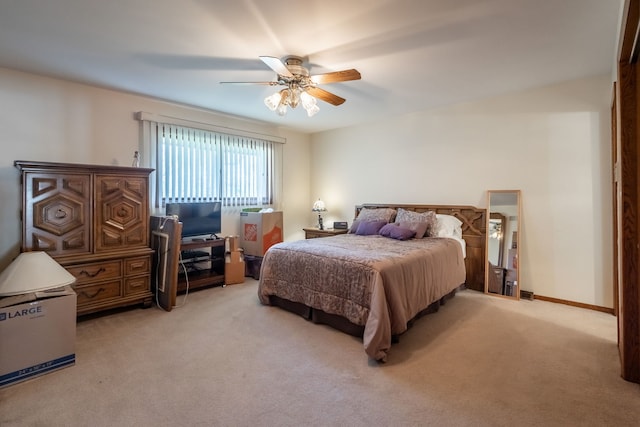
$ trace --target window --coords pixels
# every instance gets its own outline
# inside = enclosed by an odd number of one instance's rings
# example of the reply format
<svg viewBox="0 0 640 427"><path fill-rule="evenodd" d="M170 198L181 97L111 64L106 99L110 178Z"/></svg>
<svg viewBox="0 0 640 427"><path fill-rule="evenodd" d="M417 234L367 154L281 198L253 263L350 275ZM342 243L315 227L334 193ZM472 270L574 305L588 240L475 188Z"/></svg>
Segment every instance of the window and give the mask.
<svg viewBox="0 0 640 427"><path fill-rule="evenodd" d="M170 202L193 202L222 201L224 206L255 206L270 205L274 203L274 142L262 139L233 135L169 124L156 123L156 189L157 199L161 207Z"/></svg>
<svg viewBox="0 0 640 427"><path fill-rule="evenodd" d="M150 181L151 208L154 214L162 214L166 203L222 201L224 207L277 206L282 184L282 164L283 148L287 138L166 116L140 111L134 117L141 122L141 144L143 162L155 170Z"/></svg>

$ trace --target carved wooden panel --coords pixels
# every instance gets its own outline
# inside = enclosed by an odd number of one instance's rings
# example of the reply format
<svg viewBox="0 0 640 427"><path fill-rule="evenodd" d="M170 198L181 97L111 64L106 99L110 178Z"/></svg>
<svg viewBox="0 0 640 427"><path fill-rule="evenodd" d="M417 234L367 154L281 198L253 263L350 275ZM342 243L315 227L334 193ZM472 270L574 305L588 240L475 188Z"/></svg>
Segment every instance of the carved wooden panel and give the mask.
<svg viewBox="0 0 640 427"><path fill-rule="evenodd" d="M148 246L148 227L147 180L141 177L125 176L107 176L97 175L96 180L96 252L134 247Z"/></svg>
<svg viewBox="0 0 640 427"><path fill-rule="evenodd" d="M88 253L92 250L90 246L91 179L90 174L67 175L35 173L25 174L25 195L24 236L22 244L23 251L45 251L52 255Z"/></svg>

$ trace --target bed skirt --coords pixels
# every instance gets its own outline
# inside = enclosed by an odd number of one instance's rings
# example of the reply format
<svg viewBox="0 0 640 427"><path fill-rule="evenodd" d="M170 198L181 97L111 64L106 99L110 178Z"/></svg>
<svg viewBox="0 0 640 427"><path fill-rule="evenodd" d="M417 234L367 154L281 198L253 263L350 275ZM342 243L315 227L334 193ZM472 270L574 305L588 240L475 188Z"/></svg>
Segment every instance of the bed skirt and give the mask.
<svg viewBox="0 0 640 427"><path fill-rule="evenodd" d="M342 332L359 338L363 338L365 326L355 324L342 316L324 312L323 310L313 308L301 303L291 301L274 295L269 295L269 301L270 305L279 307L300 316L317 324L324 324ZM426 308L421 311L407 323L407 330L413 325L415 321L425 315L437 312L441 306L446 304L449 299L453 298L458 290L465 289L464 285L460 286L438 300L432 303ZM398 343L400 335L392 335L392 343Z"/></svg>

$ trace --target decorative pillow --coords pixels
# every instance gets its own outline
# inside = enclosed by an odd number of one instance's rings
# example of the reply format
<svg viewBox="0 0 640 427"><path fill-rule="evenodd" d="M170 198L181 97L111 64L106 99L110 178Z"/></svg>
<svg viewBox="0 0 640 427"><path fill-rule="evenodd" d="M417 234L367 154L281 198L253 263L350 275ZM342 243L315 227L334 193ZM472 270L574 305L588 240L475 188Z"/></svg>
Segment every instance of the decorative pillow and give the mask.
<svg viewBox="0 0 640 427"><path fill-rule="evenodd" d="M441 214L437 214L437 226L435 230L435 235L432 237L453 237L462 238L462 222L454 216Z"/></svg>
<svg viewBox="0 0 640 427"><path fill-rule="evenodd" d="M353 234L355 234L361 221L356 219L356 220L353 221L348 233Z"/></svg>
<svg viewBox="0 0 640 427"><path fill-rule="evenodd" d="M409 229L415 233L414 238L419 239L427 236L428 224L425 222L396 222L395 224L401 227Z"/></svg>
<svg viewBox="0 0 640 427"><path fill-rule="evenodd" d="M410 211L399 207L396 217L395 222L398 223L426 223L427 227L426 231L420 236L416 229L416 238L421 238L425 236L431 236L436 226L437 222L437 218L436 213L432 211L422 212L418 212Z"/></svg>
<svg viewBox="0 0 640 427"><path fill-rule="evenodd" d="M408 240L414 237L416 233L411 229L400 226L395 223L388 223L381 228L379 232L381 236L387 237L398 240Z"/></svg>
<svg viewBox="0 0 640 427"><path fill-rule="evenodd" d="M361 221L357 229L355 234L360 235L377 235L382 227L388 223L384 221Z"/></svg>
<svg viewBox="0 0 640 427"><path fill-rule="evenodd" d="M362 208L359 213L356 219L362 221L385 221L386 223L393 222L396 215L396 210L391 208Z"/></svg>

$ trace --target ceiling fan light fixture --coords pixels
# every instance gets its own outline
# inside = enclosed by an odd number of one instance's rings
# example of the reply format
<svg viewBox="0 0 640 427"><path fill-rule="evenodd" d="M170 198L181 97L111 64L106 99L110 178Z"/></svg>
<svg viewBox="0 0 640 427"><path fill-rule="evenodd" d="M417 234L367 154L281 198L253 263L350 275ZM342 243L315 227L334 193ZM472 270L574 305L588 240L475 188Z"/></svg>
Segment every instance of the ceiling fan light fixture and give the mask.
<svg viewBox="0 0 640 427"><path fill-rule="evenodd" d="M320 110L318 106L317 105L313 105L308 108L305 108L306 111L308 115L308 117L311 117L315 115Z"/></svg>
<svg viewBox="0 0 640 427"><path fill-rule="evenodd" d="M299 88L294 86L290 86L289 90L290 96L289 101L289 105L292 109L297 107L300 101L300 90Z"/></svg>
<svg viewBox="0 0 640 427"><path fill-rule="evenodd" d="M282 97L279 91L275 93L265 98L264 101L265 105L272 111L275 111L278 107L280 103Z"/></svg>
<svg viewBox="0 0 640 427"><path fill-rule="evenodd" d="M277 74L277 79L273 81L261 82L219 82L230 84L256 84L274 86L286 86L281 91L265 98L264 102L267 107L282 117L287 113L287 106L295 108L301 103L310 118L321 110L317 105L317 98L335 106L341 105L346 100L317 86L323 84L358 80L362 79L360 73L355 69L344 70L315 75L310 75L309 70L303 66L303 58L295 56L288 56L282 59L270 56L260 56L261 60Z"/></svg>
<svg viewBox="0 0 640 427"><path fill-rule="evenodd" d="M314 105L318 104L317 103L316 99L305 91L300 94L300 100L304 108L307 109Z"/></svg>
<svg viewBox="0 0 640 427"><path fill-rule="evenodd" d="M289 87L269 96L264 99L265 104L271 111L275 111L278 115L283 116L287 114L287 107L296 108L300 103L303 107L310 118L311 117L320 111L316 99L305 91L300 89L299 87Z"/></svg>
<svg viewBox="0 0 640 427"><path fill-rule="evenodd" d="M312 96L305 91L303 91L300 95L301 104L306 111L309 118L316 114L320 110L317 104L317 99Z"/></svg>
<svg viewBox="0 0 640 427"><path fill-rule="evenodd" d="M280 116L282 116L286 115L287 111L287 105L289 104L291 97L290 90L288 89L283 89L278 93L280 96L280 101L276 109L276 113Z"/></svg>

